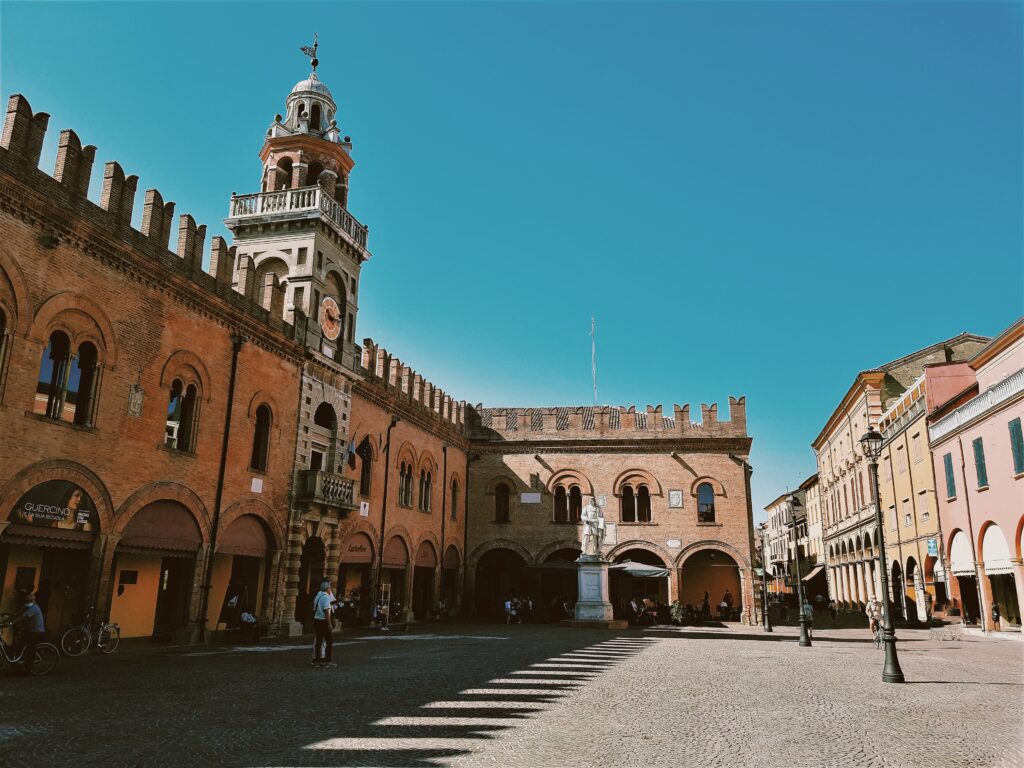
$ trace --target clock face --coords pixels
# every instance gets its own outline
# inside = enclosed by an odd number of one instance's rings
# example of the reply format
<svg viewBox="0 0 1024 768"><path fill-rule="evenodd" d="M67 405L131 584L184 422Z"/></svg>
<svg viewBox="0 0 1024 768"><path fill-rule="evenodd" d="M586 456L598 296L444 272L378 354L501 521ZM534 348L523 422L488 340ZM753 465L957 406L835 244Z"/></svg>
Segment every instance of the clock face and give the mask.
<svg viewBox="0 0 1024 768"><path fill-rule="evenodd" d="M337 339L341 332L341 313L338 303L331 297L325 297L321 304L319 318L319 323L325 337L332 341Z"/></svg>

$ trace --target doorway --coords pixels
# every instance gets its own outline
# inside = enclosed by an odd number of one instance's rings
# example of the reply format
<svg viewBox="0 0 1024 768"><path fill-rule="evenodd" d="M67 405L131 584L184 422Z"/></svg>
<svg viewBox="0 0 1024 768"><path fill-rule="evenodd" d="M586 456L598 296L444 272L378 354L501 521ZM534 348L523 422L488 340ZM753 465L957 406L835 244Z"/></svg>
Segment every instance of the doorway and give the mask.
<svg viewBox="0 0 1024 768"><path fill-rule="evenodd" d="M187 626L190 601L194 561L179 557L162 557L155 610L153 638L154 642L169 642L175 640L175 633Z"/></svg>

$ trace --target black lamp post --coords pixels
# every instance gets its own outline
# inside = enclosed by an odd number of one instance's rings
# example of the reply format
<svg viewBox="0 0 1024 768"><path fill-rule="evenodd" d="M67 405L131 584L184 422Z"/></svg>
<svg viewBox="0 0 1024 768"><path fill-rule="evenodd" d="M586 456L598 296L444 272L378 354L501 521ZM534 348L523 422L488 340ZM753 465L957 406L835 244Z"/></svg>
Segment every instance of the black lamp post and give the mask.
<svg viewBox="0 0 1024 768"><path fill-rule="evenodd" d="M767 557L765 537L766 529L762 527L761 532L761 543L762 547L761 551L762 581L762 621L763 631L770 633L774 631L770 620L769 613L768 594L766 569Z"/></svg>
<svg viewBox="0 0 1024 768"><path fill-rule="evenodd" d="M799 646L808 647L812 645L807 626L808 620L804 612L803 606L805 601L800 564L799 545L799 538L795 535L799 522L803 520L804 516L796 511L803 506L794 494L787 499L788 519L788 524L793 534L794 557L796 576L798 610L800 629Z"/></svg>
<svg viewBox="0 0 1024 768"><path fill-rule="evenodd" d="M895 631L891 620L888 595L889 587L885 549L885 533L879 499L877 464L882 448L883 436L869 424L868 431L859 439L865 456L868 461L871 490L875 507L875 522L879 537L878 556L882 597L882 609L883 617L882 634L885 656L882 678L884 682L897 683L905 682L904 675L900 667L897 656Z"/></svg>

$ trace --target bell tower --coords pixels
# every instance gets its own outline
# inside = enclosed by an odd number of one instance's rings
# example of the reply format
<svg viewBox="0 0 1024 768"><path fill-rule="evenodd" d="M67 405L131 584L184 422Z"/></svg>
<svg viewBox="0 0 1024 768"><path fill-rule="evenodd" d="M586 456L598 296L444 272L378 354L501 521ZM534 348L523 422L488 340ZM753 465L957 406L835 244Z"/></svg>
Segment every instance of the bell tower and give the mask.
<svg viewBox="0 0 1024 768"><path fill-rule="evenodd" d="M239 292L251 294L270 310L273 287L284 287L284 319L295 324L298 334L308 347L347 368L354 369L358 361L355 330L361 265L371 256L367 248L368 229L348 212L349 177L355 164L351 156L352 142L338 128L337 105L330 90L317 74L316 45L301 49L311 58L312 72L294 86L285 99L285 115L277 114L267 130L259 155L262 166L259 192L232 196L226 225L233 234L235 247L234 286Z"/></svg>

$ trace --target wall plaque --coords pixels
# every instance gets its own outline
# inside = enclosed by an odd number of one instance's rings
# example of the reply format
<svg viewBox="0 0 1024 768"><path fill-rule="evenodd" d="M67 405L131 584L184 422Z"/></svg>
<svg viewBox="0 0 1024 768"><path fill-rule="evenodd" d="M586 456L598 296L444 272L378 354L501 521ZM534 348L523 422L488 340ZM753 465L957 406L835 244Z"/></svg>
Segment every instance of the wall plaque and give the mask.
<svg viewBox="0 0 1024 768"><path fill-rule="evenodd" d="M683 508L683 494L682 490L669 490L668 495L668 504L669 508Z"/></svg>

